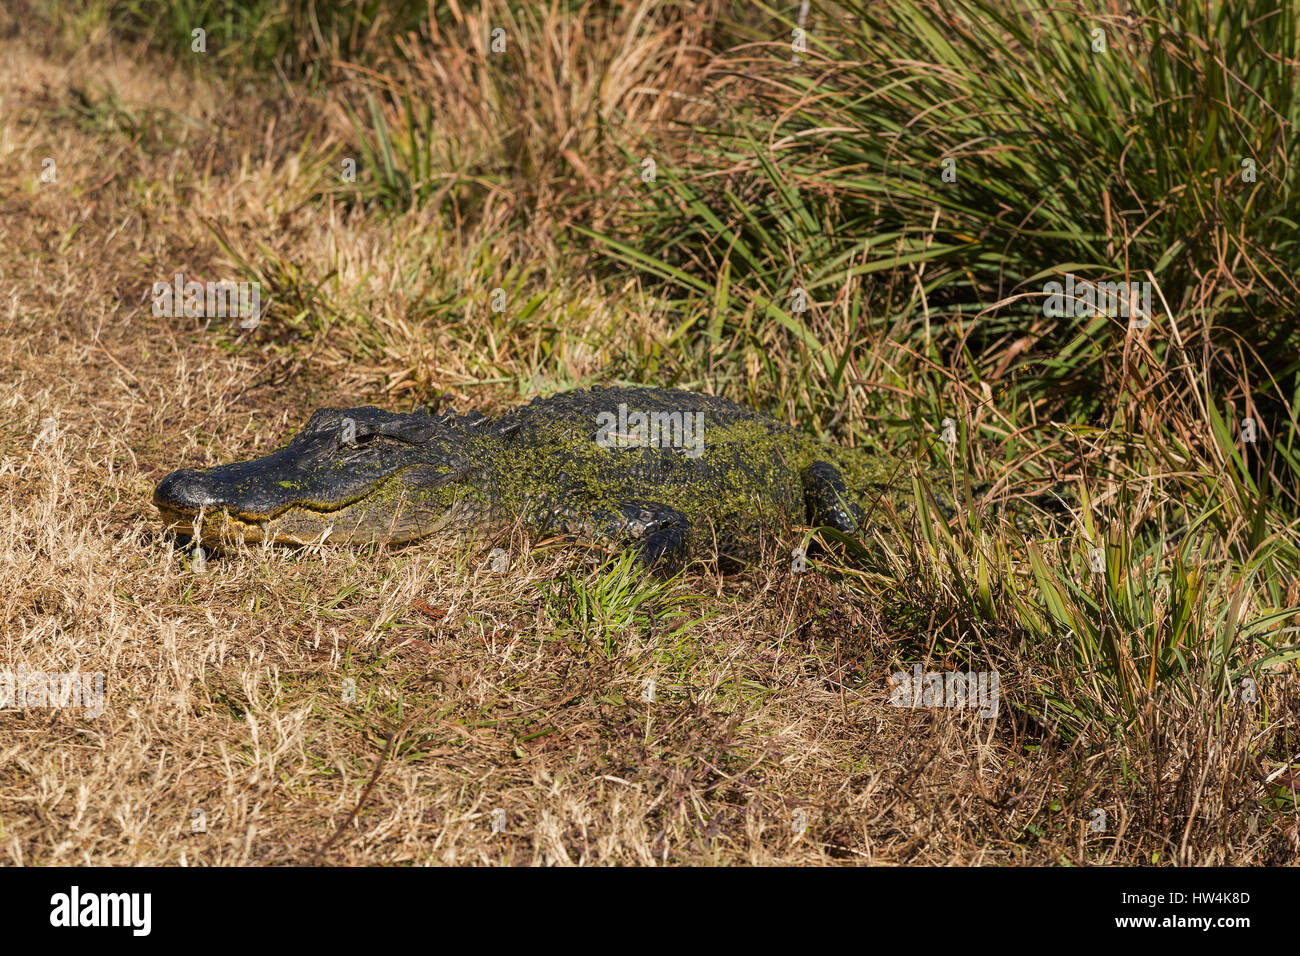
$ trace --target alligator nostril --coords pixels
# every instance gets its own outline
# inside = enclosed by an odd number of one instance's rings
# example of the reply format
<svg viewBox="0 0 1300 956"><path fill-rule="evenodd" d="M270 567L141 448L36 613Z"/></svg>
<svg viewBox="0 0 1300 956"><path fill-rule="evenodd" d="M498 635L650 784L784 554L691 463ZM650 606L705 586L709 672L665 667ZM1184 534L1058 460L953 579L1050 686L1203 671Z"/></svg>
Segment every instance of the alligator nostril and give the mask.
<svg viewBox="0 0 1300 956"><path fill-rule="evenodd" d="M157 486L154 493L154 502L156 506L177 511L198 513L198 511L215 503L205 475L201 472L191 469L181 469L166 476Z"/></svg>

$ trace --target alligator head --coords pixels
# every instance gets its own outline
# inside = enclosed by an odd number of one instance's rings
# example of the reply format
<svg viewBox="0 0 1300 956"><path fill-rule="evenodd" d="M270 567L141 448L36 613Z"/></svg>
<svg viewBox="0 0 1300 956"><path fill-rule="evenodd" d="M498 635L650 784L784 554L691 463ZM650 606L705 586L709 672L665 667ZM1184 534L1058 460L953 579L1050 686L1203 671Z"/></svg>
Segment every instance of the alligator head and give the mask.
<svg viewBox="0 0 1300 956"><path fill-rule="evenodd" d="M468 452L475 424L488 421L480 415L435 417L422 410L408 414L388 412L369 406L342 410L320 408L286 446L262 458L204 469L184 469L167 474L154 491L154 502L170 528L185 533L197 532L205 543L235 540L297 544L320 542L409 541L470 520L481 492L470 464L476 456Z"/></svg>

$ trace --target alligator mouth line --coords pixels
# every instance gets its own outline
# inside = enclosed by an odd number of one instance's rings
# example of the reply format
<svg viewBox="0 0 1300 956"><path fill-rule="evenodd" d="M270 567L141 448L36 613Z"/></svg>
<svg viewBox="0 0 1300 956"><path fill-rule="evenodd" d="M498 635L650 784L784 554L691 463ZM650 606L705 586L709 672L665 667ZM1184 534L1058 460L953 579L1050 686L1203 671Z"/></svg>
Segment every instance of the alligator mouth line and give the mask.
<svg viewBox="0 0 1300 956"><path fill-rule="evenodd" d="M380 540L399 544L438 533L458 521L465 521L474 511L464 502L453 503L434 518L402 492L397 495L392 507L377 515L364 507L384 486L379 487L333 505L312 501L292 502L266 515L225 506L197 510L158 505L165 523L171 531L220 548L223 542L265 543L310 546L331 538L345 543L363 540Z"/></svg>
<svg viewBox="0 0 1300 956"><path fill-rule="evenodd" d="M222 515L251 527L256 527L278 519L290 511L303 511L322 518L334 516L377 495L386 484L397 480L406 472L422 465L414 464L396 470L380 479L376 484L353 495L334 503L322 502L318 500L306 499L289 502L269 513L254 512L241 509L236 505L220 505L210 508L178 507L170 502L163 503L155 500L155 505L172 524L191 523L201 514L208 516ZM464 476L464 472L451 472L440 476L438 481L423 485L428 489L436 488Z"/></svg>
<svg viewBox="0 0 1300 956"><path fill-rule="evenodd" d="M197 515L185 517L164 516L173 531L191 536L196 542L219 545L225 542L266 543L304 546L320 543L331 537L347 542L361 539L386 540L392 543L401 543L439 532L452 523L458 512L451 508L438 518L419 525L416 533L410 533L410 525L402 521L404 508L398 507L390 517L377 521L368 521L366 514L357 514L354 522L349 519L350 509L344 507L326 512L308 511L314 521L306 527L296 526L292 521L282 522L275 519L250 519L223 509L202 513L202 523L196 529L194 519ZM293 517L293 506L277 512L277 516Z"/></svg>
<svg viewBox="0 0 1300 956"><path fill-rule="evenodd" d="M222 515L250 526L254 526L274 520L293 510L305 511L324 517L335 515L369 498L374 494L373 489L354 498L332 505L308 500L291 502L268 514L249 512L228 506L218 506L211 509L179 509L171 505L157 505L158 509L179 522L192 521L202 513L206 518Z"/></svg>

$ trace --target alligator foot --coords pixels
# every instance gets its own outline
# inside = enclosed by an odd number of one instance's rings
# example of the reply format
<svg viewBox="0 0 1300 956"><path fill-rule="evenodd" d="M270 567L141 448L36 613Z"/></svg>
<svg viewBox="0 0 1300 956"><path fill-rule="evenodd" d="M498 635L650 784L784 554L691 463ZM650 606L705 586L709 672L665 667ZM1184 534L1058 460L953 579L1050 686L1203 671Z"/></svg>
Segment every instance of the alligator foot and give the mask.
<svg viewBox="0 0 1300 956"><path fill-rule="evenodd" d="M658 569L670 574L683 567L689 552L690 526L687 516L678 509L652 501L630 500L617 504L615 513L603 515L594 524L599 529L598 536L611 540L621 547L631 546L641 566Z"/></svg>
<svg viewBox="0 0 1300 956"><path fill-rule="evenodd" d="M863 518L862 509L855 503L839 470L825 461L816 461L803 470L801 475L809 523L815 527L830 527L848 534L856 533Z"/></svg>

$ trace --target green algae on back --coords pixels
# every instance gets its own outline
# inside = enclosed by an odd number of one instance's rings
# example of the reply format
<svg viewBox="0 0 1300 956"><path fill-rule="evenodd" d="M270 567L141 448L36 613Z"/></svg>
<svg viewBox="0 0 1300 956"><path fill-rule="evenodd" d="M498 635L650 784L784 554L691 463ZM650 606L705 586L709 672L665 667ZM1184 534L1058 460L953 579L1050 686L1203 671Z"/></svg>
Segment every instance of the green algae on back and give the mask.
<svg viewBox="0 0 1300 956"><path fill-rule="evenodd" d="M438 533L488 533L514 525L540 536L556 534L592 539L635 550L643 563L673 568L693 555L730 565L753 561L766 542L804 525L827 525L847 533L859 532L869 505L897 468L875 453L833 446L730 400L683 390L617 387L575 391L535 400L495 419L479 414L392 413L371 407L318 410L288 445L261 458L213 468L172 472L159 485L153 498L169 525L184 531L197 526L202 538L291 543L381 541L398 544Z"/></svg>

